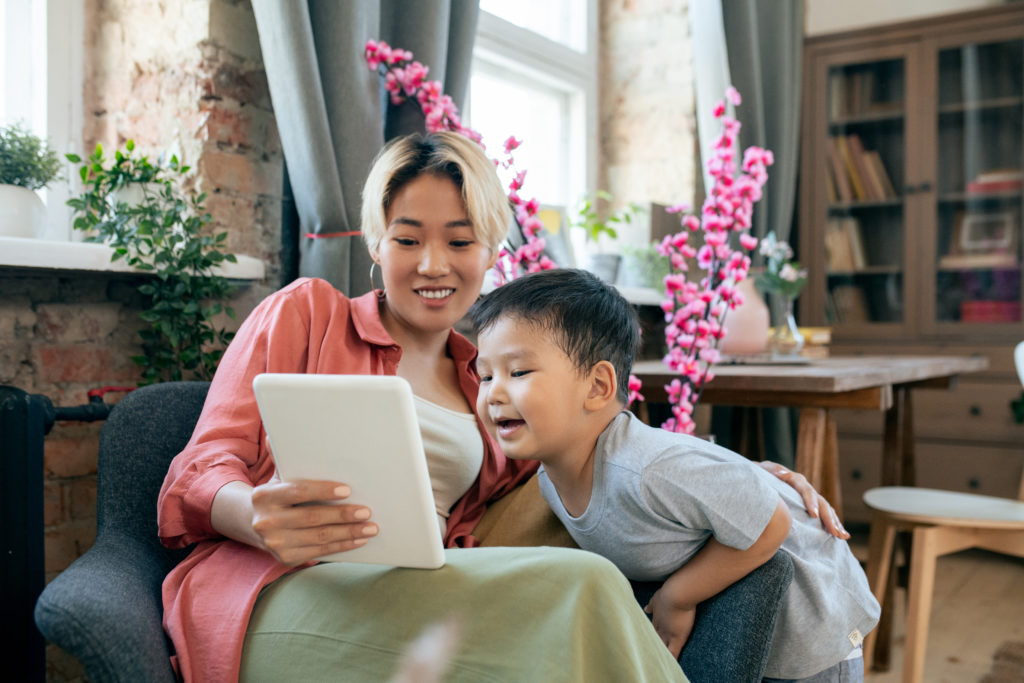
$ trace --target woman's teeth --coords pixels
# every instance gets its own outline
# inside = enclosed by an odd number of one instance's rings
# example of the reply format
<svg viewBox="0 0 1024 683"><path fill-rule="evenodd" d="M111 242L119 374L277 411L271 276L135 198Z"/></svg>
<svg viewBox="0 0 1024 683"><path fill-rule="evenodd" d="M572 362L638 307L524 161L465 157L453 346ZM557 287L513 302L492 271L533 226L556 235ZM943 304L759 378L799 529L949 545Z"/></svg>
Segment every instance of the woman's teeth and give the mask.
<svg viewBox="0 0 1024 683"><path fill-rule="evenodd" d="M454 289L431 290L419 290L418 293L422 297L430 299L442 299L454 293Z"/></svg>

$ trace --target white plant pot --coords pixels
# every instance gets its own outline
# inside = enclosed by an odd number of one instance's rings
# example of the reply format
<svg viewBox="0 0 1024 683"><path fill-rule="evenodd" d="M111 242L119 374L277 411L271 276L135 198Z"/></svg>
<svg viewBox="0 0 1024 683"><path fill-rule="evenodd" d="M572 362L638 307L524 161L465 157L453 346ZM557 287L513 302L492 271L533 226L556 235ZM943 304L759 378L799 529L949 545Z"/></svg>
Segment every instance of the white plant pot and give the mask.
<svg viewBox="0 0 1024 683"><path fill-rule="evenodd" d="M35 192L24 187L2 184L0 188L0 237L35 238L41 236L45 228L46 212L45 205Z"/></svg>

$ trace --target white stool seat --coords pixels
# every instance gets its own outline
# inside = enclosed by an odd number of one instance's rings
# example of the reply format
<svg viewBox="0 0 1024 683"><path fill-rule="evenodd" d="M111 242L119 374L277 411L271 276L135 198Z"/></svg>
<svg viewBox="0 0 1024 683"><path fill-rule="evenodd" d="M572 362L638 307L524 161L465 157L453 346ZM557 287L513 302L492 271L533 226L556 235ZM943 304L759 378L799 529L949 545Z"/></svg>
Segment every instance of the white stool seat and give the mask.
<svg viewBox="0 0 1024 683"><path fill-rule="evenodd" d="M879 487L866 491L862 499L871 508L902 517L908 521L945 525L995 528L999 527L1018 528L1024 525L1024 502L990 496L931 489L907 487Z"/></svg>

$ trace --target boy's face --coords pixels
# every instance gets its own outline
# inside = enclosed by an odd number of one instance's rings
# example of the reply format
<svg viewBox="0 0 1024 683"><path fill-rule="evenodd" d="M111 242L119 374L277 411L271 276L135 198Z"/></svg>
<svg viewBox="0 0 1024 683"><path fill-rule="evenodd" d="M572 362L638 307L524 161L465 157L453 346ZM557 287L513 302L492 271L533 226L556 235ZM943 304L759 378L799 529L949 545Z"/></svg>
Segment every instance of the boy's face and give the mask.
<svg viewBox="0 0 1024 683"><path fill-rule="evenodd" d="M568 356L554 343L547 332L519 319L502 317L478 337L479 356L476 363L482 381L477 401L477 412L487 428L496 438L506 456L516 459L535 459L546 462L554 458L567 456L581 445L575 437L576 427L584 415L583 407L589 385L586 378L579 373Z"/></svg>

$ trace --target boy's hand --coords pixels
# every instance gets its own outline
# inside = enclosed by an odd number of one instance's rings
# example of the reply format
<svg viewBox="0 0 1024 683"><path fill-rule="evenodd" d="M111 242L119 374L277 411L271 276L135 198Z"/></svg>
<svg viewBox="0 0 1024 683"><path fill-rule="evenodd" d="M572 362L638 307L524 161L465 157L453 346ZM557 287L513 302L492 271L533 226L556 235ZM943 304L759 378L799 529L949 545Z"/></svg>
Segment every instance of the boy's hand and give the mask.
<svg viewBox="0 0 1024 683"><path fill-rule="evenodd" d="M819 518L825 530L835 537L846 540L850 538L850 534L844 528L831 504L808 482L805 476L797 472L790 470L782 465L769 461L762 461L757 464L796 490L802 497L809 516Z"/></svg>
<svg viewBox="0 0 1024 683"><path fill-rule="evenodd" d="M695 621L696 607L687 607L674 604L663 589L656 592L644 609L646 613L652 615L652 622L656 631L668 648L674 658L678 659L682 649L691 634Z"/></svg>

